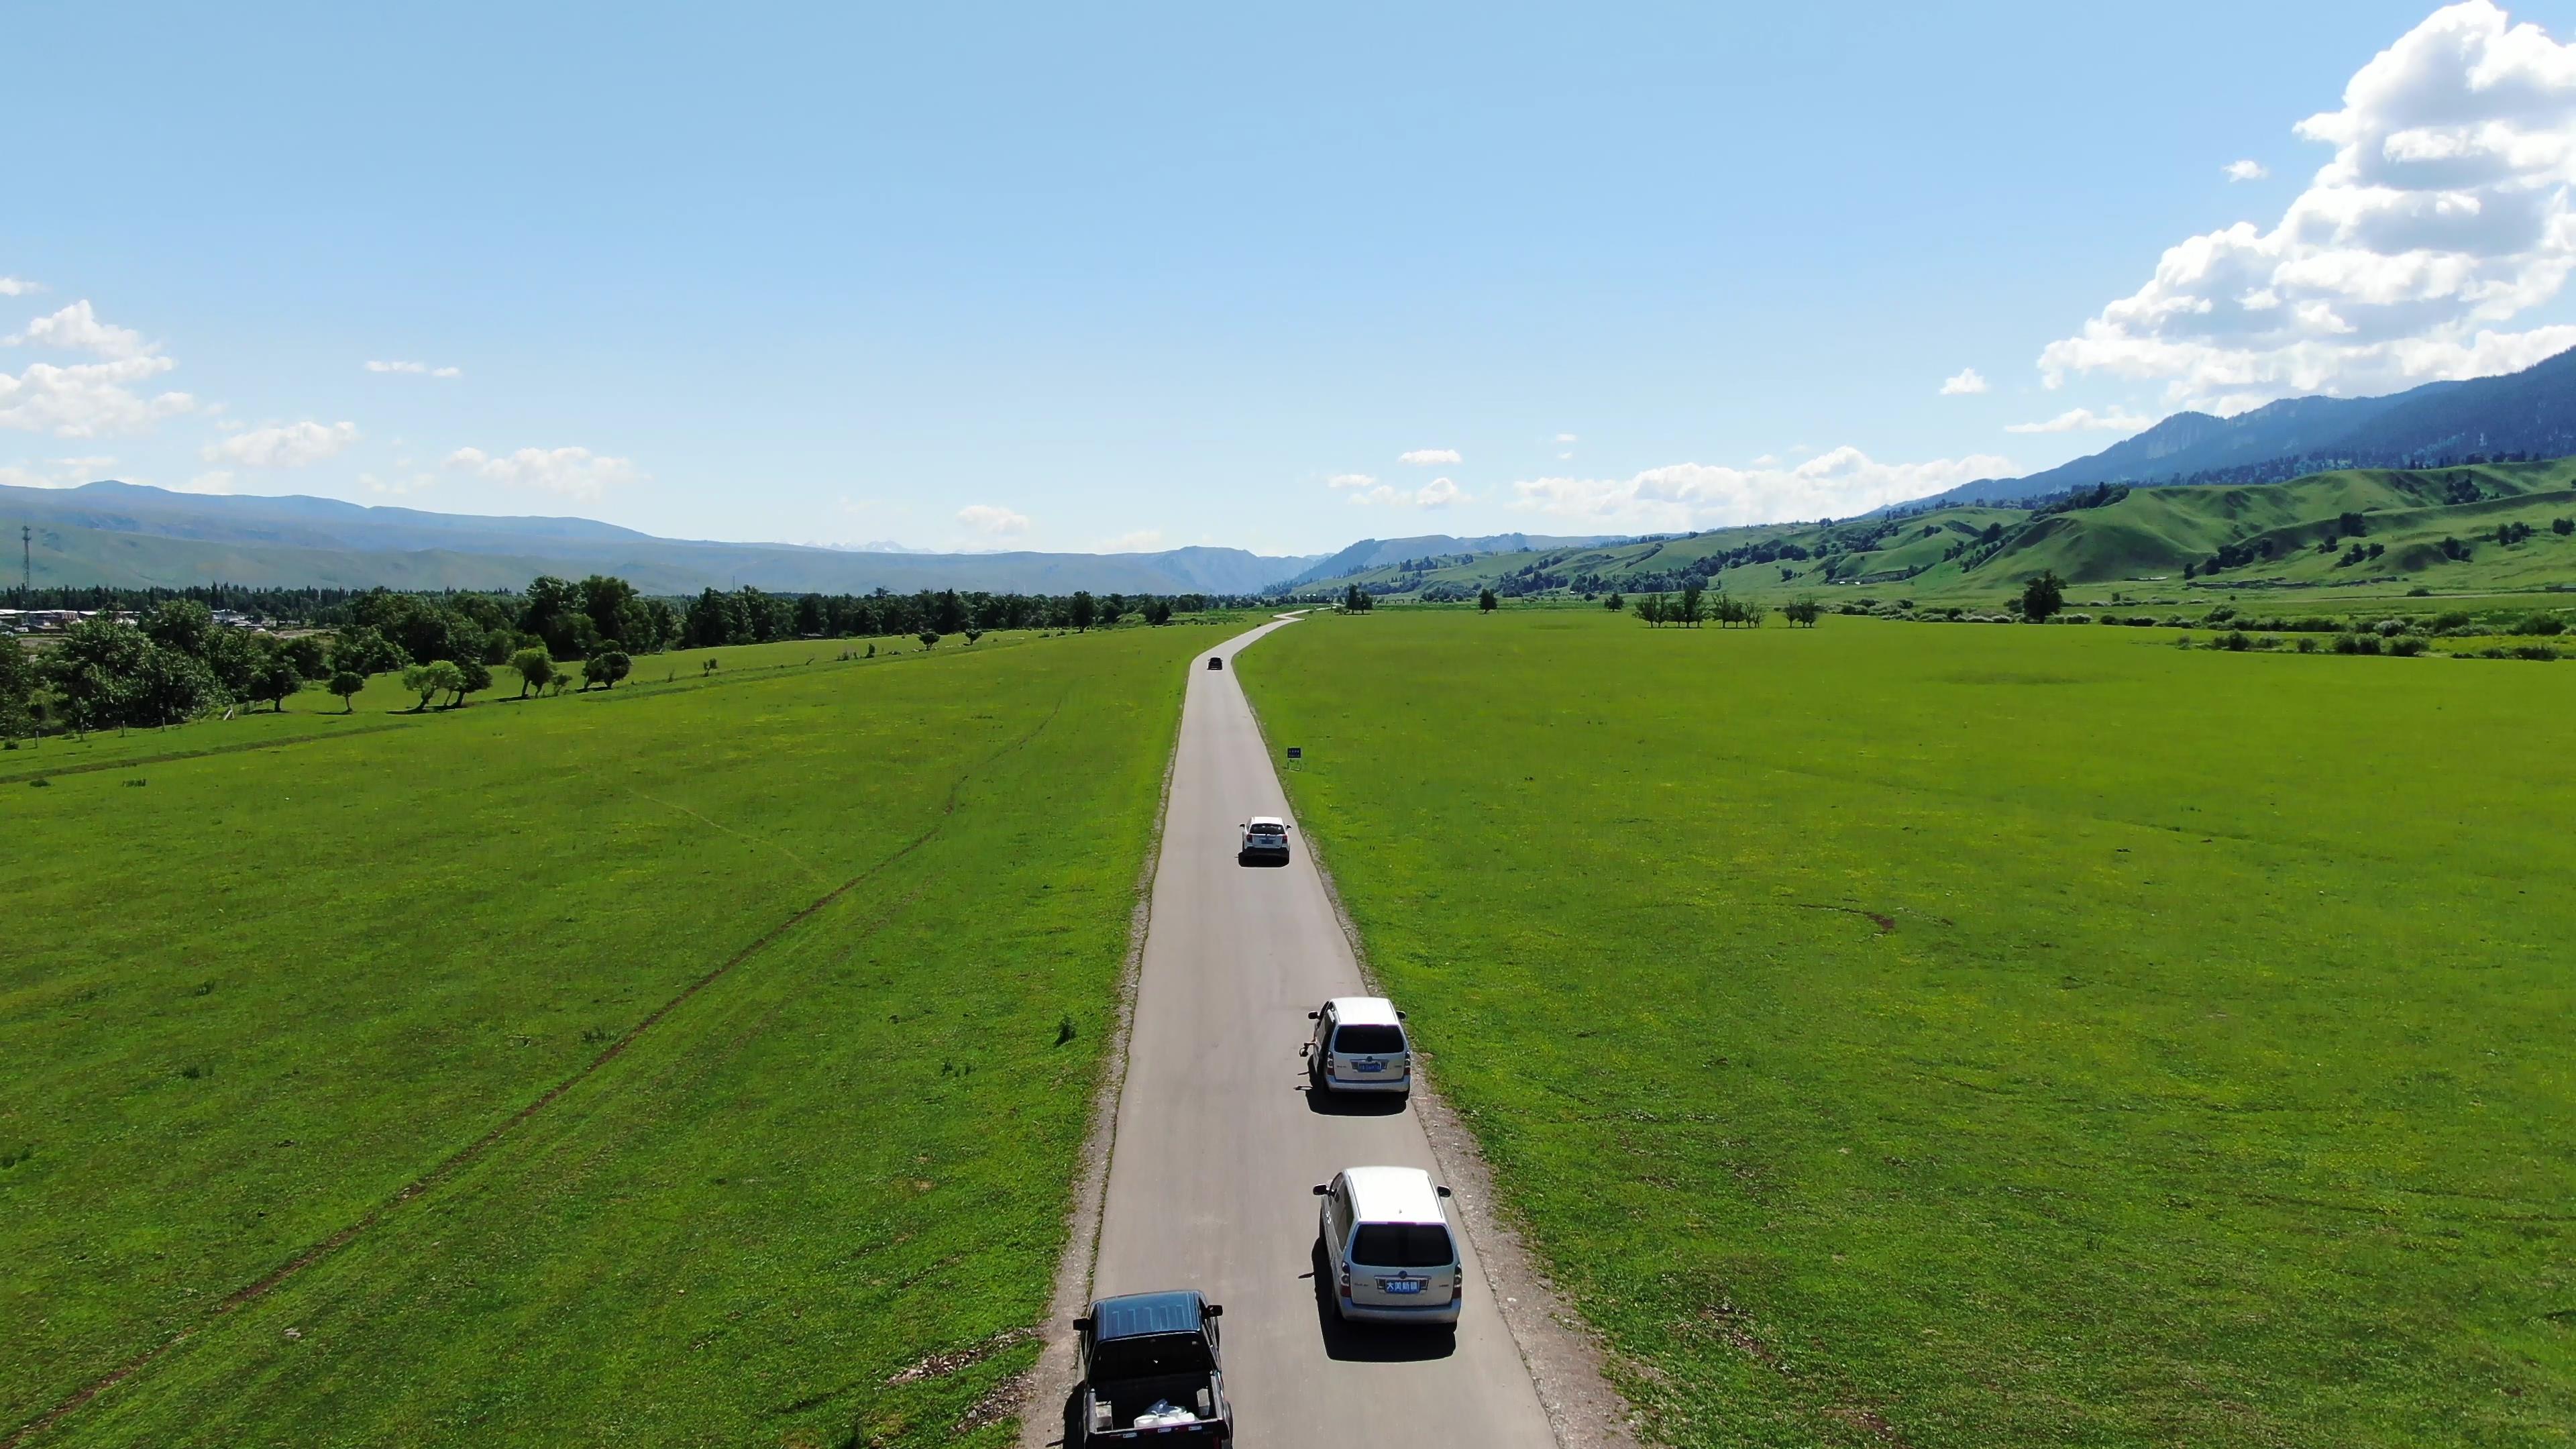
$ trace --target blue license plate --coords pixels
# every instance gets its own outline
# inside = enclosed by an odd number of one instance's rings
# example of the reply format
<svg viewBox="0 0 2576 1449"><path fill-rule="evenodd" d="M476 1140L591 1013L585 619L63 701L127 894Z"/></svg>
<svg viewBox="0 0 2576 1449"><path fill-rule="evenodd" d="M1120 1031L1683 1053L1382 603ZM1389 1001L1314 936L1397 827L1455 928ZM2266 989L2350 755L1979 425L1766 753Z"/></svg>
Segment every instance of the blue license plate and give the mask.
<svg viewBox="0 0 2576 1449"><path fill-rule="evenodd" d="M1352 1063L1355 1070L1365 1072L1378 1072L1384 1070L1386 1065L1383 1061L1371 1060L1363 1060Z"/></svg>
<svg viewBox="0 0 2576 1449"><path fill-rule="evenodd" d="M1383 1290L1392 1294L1419 1294L1426 1284L1420 1280L1397 1279L1399 1280L1380 1280L1380 1285Z"/></svg>

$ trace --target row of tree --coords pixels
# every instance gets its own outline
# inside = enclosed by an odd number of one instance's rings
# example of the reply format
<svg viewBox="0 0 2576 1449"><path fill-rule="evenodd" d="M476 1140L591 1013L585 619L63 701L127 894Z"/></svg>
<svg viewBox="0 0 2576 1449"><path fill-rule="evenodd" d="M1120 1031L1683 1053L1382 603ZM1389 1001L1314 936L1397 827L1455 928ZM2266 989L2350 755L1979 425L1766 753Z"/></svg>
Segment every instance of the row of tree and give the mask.
<svg viewBox="0 0 2576 1449"><path fill-rule="evenodd" d="M705 592L684 611L606 575L573 582L545 575L519 594L372 590L309 601L330 629L288 637L216 624L206 601L166 594L129 623L103 615L74 626L55 645L31 656L14 641L0 636L0 737L15 738L46 727L80 731L175 724L216 709L262 704L276 708L309 683L320 683L348 704L373 675L396 672L424 710L444 696L451 705L493 687L496 667L515 673L521 696L559 690L578 674L583 689L612 689L632 672L634 654L690 645L735 645L798 637L915 637L927 648L951 633L974 641L991 628L1110 628L1131 617L1163 625L1178 611L1209 608L1209 596L997 595L953 590L859 596L770 595L753 588Z"/></svg>
<svg viewBox="0 0 2576 1449"><path fill-rule="evenodd" d="M1676 595L1655 590L1637 599L1634 610L1637 617L1654 628L1669 624L1692 629L1711 619L1725 627L1760 628L1772 612L1767 605L1718 590L1713 594L1697 583L1686 584ZM1824 609L1812 595L1800 595L1779 608L1780 615L1793 623L1812 628ZM1603 600L1606 607L1616 612L1626 607L1626 599L1615 592Z"/></svg>

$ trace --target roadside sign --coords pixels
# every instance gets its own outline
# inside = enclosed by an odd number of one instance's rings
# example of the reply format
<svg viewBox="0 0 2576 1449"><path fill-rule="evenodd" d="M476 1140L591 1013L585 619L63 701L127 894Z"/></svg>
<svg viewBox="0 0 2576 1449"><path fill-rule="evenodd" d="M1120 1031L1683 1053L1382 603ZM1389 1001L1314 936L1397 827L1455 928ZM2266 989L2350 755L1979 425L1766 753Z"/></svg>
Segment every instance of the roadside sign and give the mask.
<svg viewBox="0 0 2576 1449"><path fill-rule="evenodd" d="M1295 760L1302 758L1302 747L1291 746L1287 748L1286 754L1288 759Z"/></svg>

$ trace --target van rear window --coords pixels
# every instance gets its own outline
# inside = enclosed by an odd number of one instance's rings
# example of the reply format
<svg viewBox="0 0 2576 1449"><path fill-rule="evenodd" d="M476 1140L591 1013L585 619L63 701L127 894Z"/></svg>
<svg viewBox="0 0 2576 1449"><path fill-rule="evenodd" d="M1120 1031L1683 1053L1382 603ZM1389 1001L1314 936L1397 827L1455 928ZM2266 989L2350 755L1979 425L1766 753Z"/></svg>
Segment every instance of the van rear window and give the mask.
<svg viewBox="0 0 2576 1449"><path fill-rule="evenodd" d="M1456 1259L1447 1228L1439 1224L1374 1224L1361 1227L1350 1250L1350 1260L1354 1265L1394 1268L1430 1268L1447 1266Z"/></svg>
<svg viewBox="0 0 2576 1449"><path fill-rule="evenodd" d="M1387 1025L1350 1025L1337 1028L1332 1050L1344 1054L1388 1055L1402 1052L1405 1048L1404 1035L1399 1027Z"/></svg>
<svg viewBox="0 0 2576 1449"><path fill-rule="evenodd" d="M1284 835L1284 826L1273 824L1255 823L1249 827L1251 834L1262 836L1277 836Z"/></svg>

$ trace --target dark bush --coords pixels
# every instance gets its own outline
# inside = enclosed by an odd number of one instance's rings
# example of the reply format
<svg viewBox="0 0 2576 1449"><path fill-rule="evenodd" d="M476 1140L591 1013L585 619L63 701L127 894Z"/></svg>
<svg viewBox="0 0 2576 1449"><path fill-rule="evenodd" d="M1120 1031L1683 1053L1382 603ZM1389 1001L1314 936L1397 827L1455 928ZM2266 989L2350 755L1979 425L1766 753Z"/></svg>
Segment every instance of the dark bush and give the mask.
<svg viewBox="0 0 2576 1449"><path fill-rule="evenodd" d="M2530 615L2517 622L2512 631L2515 635L2528 636L2552 637L2565 633L2566 625L2563 620L2552 614L2539 613Z"/></svg>
<svg viewBox="0 0 2576 1449"><path fill-rule="evenodd" d="M2423 654L2429 648L2428 641L2420 636L2410 634L2400 636L2388 642L2387 653L2401 657L2413 657Z"/></svg>

